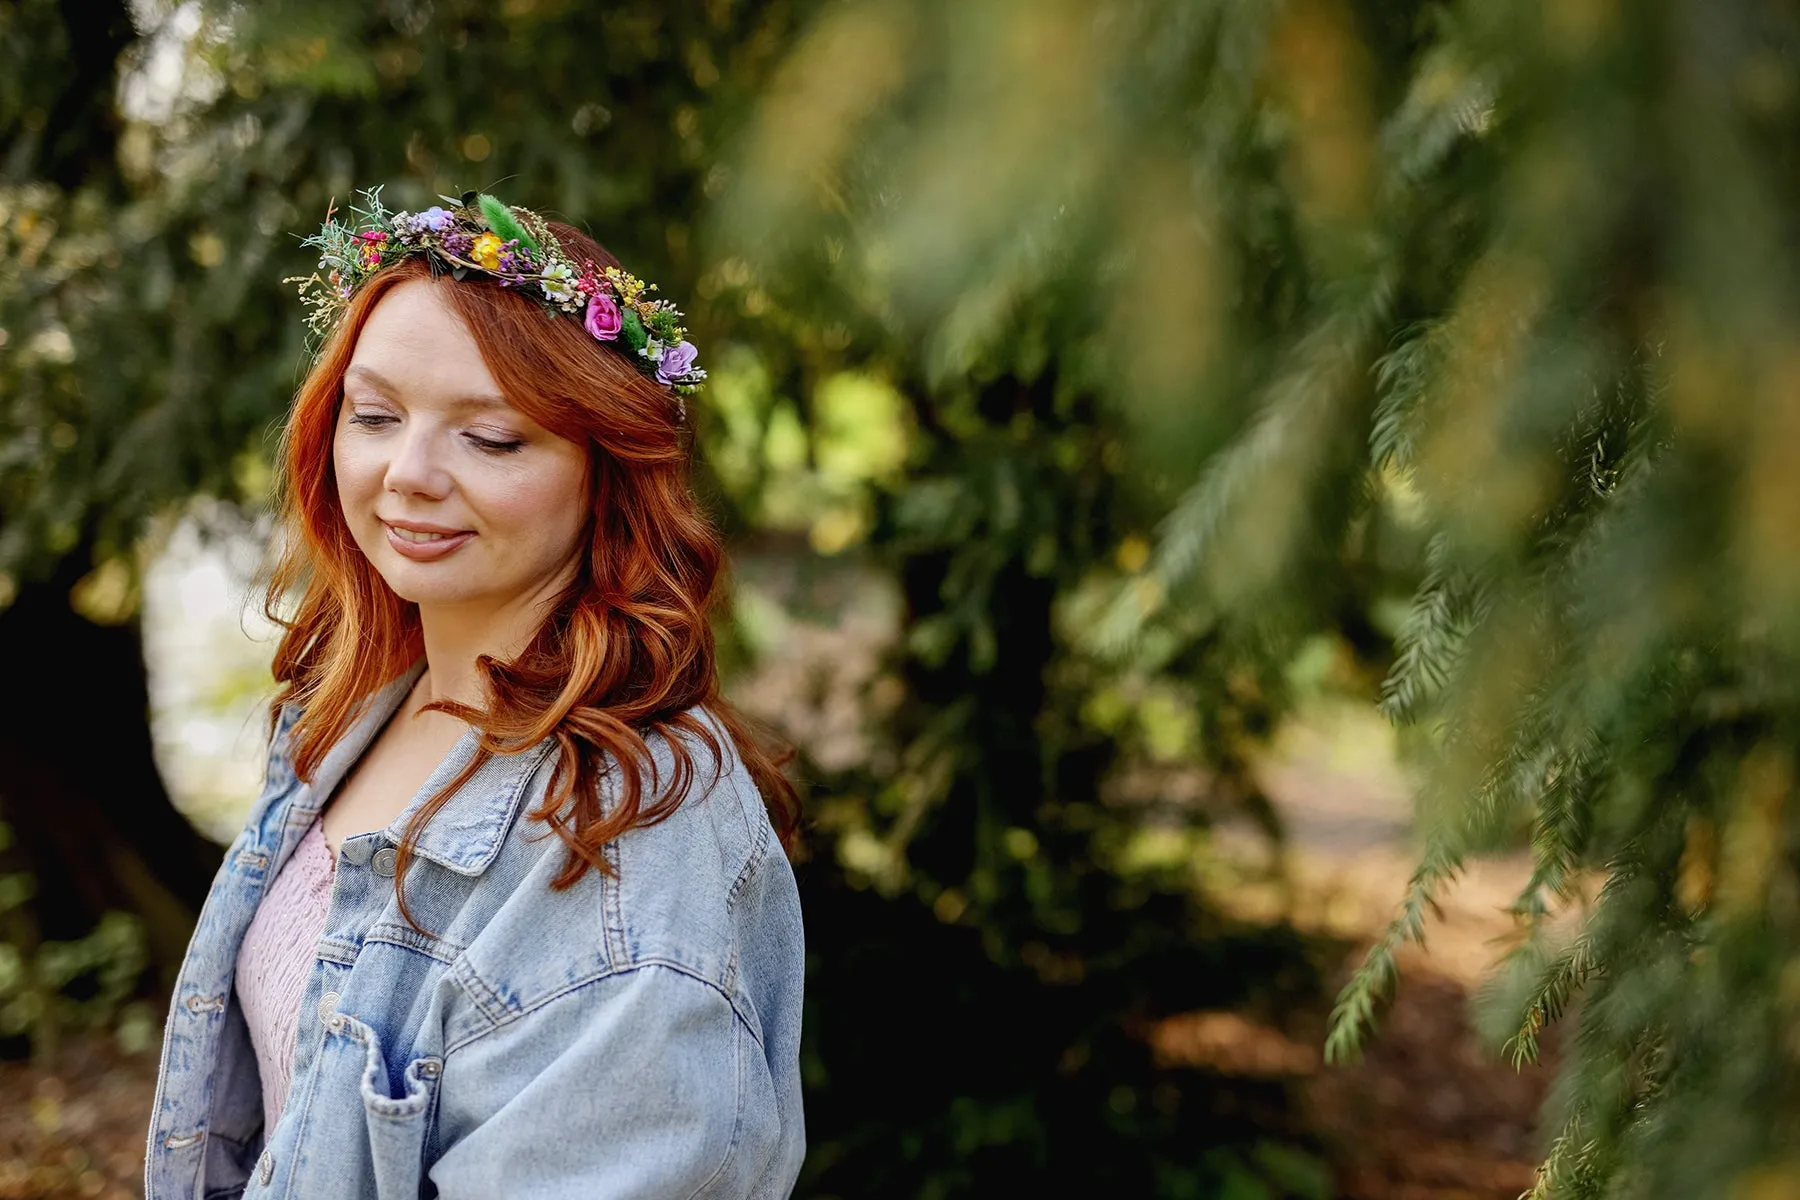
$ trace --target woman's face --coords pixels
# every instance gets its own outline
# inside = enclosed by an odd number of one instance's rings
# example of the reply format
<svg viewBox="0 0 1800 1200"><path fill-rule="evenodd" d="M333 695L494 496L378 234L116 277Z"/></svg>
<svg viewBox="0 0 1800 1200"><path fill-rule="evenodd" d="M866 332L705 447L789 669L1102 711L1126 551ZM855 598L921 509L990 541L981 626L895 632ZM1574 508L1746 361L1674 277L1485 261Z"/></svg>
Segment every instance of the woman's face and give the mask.
<svg viewBox="0 0 1800 1200"><path fill-rule="evenodd" d="M358 547L397 595L422 607L499 609L552 596L572 577L586 516L587 460L585 449L546 430L506 402L462 320L427 279L397 285L377 303L363 327L345 375L333 447L339 503Z"/></svg>

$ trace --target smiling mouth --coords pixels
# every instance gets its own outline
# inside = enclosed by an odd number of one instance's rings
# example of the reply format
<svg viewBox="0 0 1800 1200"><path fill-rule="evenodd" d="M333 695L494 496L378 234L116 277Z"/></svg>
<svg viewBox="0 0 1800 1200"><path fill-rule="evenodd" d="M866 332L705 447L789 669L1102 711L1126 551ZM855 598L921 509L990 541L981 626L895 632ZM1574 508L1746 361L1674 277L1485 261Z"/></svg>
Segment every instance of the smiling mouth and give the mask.
<svg viewBox="0 0 1800 1200"><path fill-rule="evenodd" d="M454 533L442 533L415 531L389 525L391 532L400 539L415 544L424 544L463 536L468 531L461 531Z"/></svg>

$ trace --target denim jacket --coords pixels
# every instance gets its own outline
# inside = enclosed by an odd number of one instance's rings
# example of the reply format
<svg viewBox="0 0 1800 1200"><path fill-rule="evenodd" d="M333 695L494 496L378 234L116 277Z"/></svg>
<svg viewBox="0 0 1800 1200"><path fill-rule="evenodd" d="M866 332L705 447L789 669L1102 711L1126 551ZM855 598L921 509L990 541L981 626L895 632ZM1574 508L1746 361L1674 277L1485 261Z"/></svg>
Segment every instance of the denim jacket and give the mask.
<svg viewBox="0 0 1800 1200"><path fill-rule="evenodd" d="M394 851L412 807L384 830L347 837L339 848L327 922L306 984L289 1101L272 1131L263 1129L259 1069L232 983L237 950L260 898L333 790L410 689L423 663L374 695L307 785L296 780L285 751L296 711L281 712L262 793L214 880L180 971L168 1017L147 1149L145 1200L278 1197L329 1200L663 1197L785 1197L804 1155L798 1050L804 963L797 888L751 776L733 755L715 785L706 747L695 746L696 788L667 821L632 830L604 848L613 876L590 870L572 889L549 890L566 857L561 839L521 814L544 798L554 746L491 759L429 820L406 878L406 900L424 935L401 918L394 894ZM432 795L475 755L469 731L412 801ZM657 766L668 780L668 745L652 740Z"/></svg>

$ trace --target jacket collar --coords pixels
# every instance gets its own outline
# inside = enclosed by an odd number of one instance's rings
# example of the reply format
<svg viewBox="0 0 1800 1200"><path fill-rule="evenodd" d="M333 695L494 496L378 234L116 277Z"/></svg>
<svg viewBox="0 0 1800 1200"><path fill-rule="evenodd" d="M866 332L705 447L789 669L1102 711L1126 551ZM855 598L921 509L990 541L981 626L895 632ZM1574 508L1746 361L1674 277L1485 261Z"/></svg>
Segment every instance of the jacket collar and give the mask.
<svg viewBox="0 0 1800 1200"><path fill-rule="evenodd" d="M531 780L554 747L554 739L547 739L519 753L490 756L427 822L416 845L417 854L461 875L478 876L495 860L513 824ZM399 676L370 695L352 726L327 753L311 782L295 800L295 809L310 823L398 708L426 667L422 657ZM478 732L472 728L466 730L402 812L385 828L384 837L398 845L414 812L464 769L479 751Z"/></svg>

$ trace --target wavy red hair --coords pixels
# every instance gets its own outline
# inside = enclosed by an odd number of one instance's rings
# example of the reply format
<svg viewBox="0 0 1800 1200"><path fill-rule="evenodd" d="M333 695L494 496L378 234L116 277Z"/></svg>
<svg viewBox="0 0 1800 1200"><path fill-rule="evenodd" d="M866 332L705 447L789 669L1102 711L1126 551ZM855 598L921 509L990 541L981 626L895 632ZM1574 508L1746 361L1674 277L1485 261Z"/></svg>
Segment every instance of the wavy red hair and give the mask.
<svg viewBox="0 0 1800 1200"><path fill-rule="evenodd" d="M610 871L601 848L628 830L666 818L688 793L697 773L690 745L706 746L720 771L727 759L710 729L688 710L702 705L720 722L759 788L785 847L798 821L798 800L778 757L720 695L710 620L723 563L723 547L688 486L688 449L673 394L635 369L618 348L594 340L578 318L550 318L542 306L487 279L434 281L461 317L508 402L554 433L589 449L588 520L576 579L554 603L528 646L512 662L479 659L491 702L481 710L446 701L427 705L467 720L480 734L476 760L414 813L398 851L397 888L425 824L485 760L555 739L557 757L546 799L528 816L547 822L566 845L569 859L551 886L566 889L591 868ZM297 392L279 449L280 513L287 537L270 579L265 608L285 630L275 655L276 709L291 701L303 710L292 732L292 762L298 777L310 780L330 747L346 733L363 698L403 673L424 652L417 607L396 596L357 548L339 506L331 452L346 368L367 317L385 294L404 281L433 278L427 264L414 257L379 272L362 285ZM574 228L553 222L551 228L573 259L620 265L603 247ZM675 757L670 779L646 778L651 734L665 737ZM603 810L598 782L610 762L618 765L618 798Z"/></svg>

